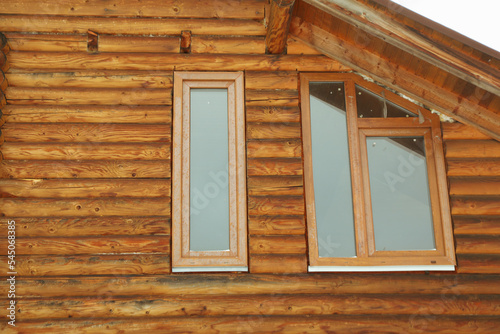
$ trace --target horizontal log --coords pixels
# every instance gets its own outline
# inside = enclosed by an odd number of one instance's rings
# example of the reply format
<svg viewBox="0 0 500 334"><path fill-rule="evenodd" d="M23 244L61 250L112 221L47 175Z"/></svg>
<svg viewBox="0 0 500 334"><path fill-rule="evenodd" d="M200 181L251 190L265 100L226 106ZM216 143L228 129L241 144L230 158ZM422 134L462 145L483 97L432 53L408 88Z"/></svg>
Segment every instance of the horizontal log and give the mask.
<svg viewBox="0 0 500 334"><path fill-rule="evenodd" d="M56 304L51 300L29 299L20 300L16 305L19 315L19 321L38 319L77 318L108 318L111 312L114 318L128 318L172 316L202 316L259 315L263 314L275 316L292 315L300 316L309 315L329 315L333 314L350 315L372 314L387 315L439 314L454 315L498 315L497 305L499 296L491 297L483 296L476 298L465 296L456 297L451 300L438 295L422 296L359 296L355 297L343 295L322 295L318 296L304 295L300 296L288 295L258 295L214 296L208 299L204 296L173 296L167 299L151 298L144 298L138 303L137 299L127 298L115 298L111 296L104 295L93 298L81 298L76 300L65 298L59 299Z"/></svg>
<svg viewBox="0 0 500 334"><path fill-rule="evenodd" d="M247 183L248 195L256 196L275 195L301 195L304 193L303 184L303 180L302 176L253 176L248 178Z"/></svg>
<svg viewBox="0 0 500 334"><path fill-rule="evenodd" d="M496 178L482 178L479 177L475 178L450 178L449 182L450 186L449 195L483 195L487 196L494 195L500 195L500 179Z"/></svg>
<svg viewBox="0 0 500 334"><path fill-rule="evenodd" d="M251 236L249 239L249 252L251 257L256 254L283 254L296 255L294 254L306 255L307 248L306 245L306 239L304 235L297 235L293 236Z"/></svg>
<svg viewBox="0 0 500 334"><path fill-rule="evenodd" d="M191 41L191 52L194 53L219 54L265 54L265 42L263 37L223 37L201 36L193 36Z"/></svg>
<svg viewBox="0 0 500 334"><path fill-rule="evenodd" d="M500 325L500 320L494 317L482 317L421 315L417 314L412 316L346 316L312 316L308 317L286 316L265 317L261 315L257 316L185 317L162 317L138 319L99 319L30 321L19 324L19 328L13 328L5 322L0 327L7 334L26 332L31 333L75 333L79 334L88 333L89 328L105 329L105 333L116 333L124 331L131 333L207 333L213 332L220 333L249 333L284 332L292 334L317 332L322 333L359 333L369 331L384 333L410 333L435 332L472 333L471 328L475 333L496 334Z"/></svg>
<svg viewBox="0 0 500 334"><path fill-rule="evenodd" d="M0 207L2 207L2 215L8 217L52 217L56 216L63 217L112 216L170 216L170 198L166 197L164 198L123 198L77 199L22 199L0 198Z"/></svg>
<svg viewBox="0 0 500 334"><path fill-rule="evenodd" d="M126 255L82 255L60 256L32 255L24 255L16 256L16 270L19 276L72 276L95 275L130 275L153 274L166 274L170 272L170 256L166 255L152 254L128 254ZM7 261L4 260L0 266L3 272L8 272L7 267Z"/></svg>
<svg viewBox="0 0 500 334"><path fill-rule="evenodd" d="M132 235L136 236L143 235L151 236L156 235L160 236L170 234L170 219L167 217L100 217L66 218L55 217L43 218L27 218L9 217L0 219L0 231L7 235L8 220L14 220L16 223L16 237L22 238L41 237L71 237L94 236L116 236Z"/></svg>
<svg viewBox="0 0 500 334"><path fill-rule="evenodd" d="M299 123L253 123L247 122L247 139L280 139L301 138L301 129Z"/></svg>
<svg viewBox="0 0 500 334"><path fill-rule="evenodd" d="M500 202L497 198L493 197L483 198L474 197L466 198L460 197L458 198L451 198L451 209L452 215L500 215Z"/></svg>
<svg viewBox="0 0 500 334"><path fill-rule="evenodd" d="M286 123L293 122L300 122L300 110L298 106L286 107L281 107L275 106L271 107L265 106L248 106L246 109L246 116L247 122L282 122Z"/></svg>
<svg viewBox="0 0 500 334"><path fill-rule="evenodd" d="M250 265L249 269L251 273L256 274L284 274L307 273L307 255L253 255L250 259Z"/></svg>
<svg viewBox="0 0 500 334"><path fill-rule="evenodd" d="M493 140L454 140L452 141L447 141L445 153L447 158L500 158L500 142Z"/></svg>
<svg viewBox="0 0 500 334"><path fill-rule="evenodd" d="M305 222L303 216L248 216L248 233L251 235L305 235Z"/></svg>
<svg viewBox="0 0 500 334"><path fill-rule="evenodd" d="M41 51L48 52L52 51L69 52L87 52L87 36L83 35L66 35L32 34L6 33L6 38L7 36L12 51Z"/></svg>
<svg viewBox="0 0 500 334"><path fill-rule="evenodd" d="M101 34L122 34L152 36L163 35L180 35L182 30L188 30L197 35L203 34L212 35L264 36L266 32L264 24L260 21L245 19L227 19L222 20L218 18L211 19L181 18L172 19L156 18L135 18L95 17L27 15L0 15L0 25L4 32L29 32L71 34L87 34L89 28L93 29Z"/></svg>
<svg viewBox="0 0 500 334"><path fill-rule="evenodd" d="M2 147L2 153L5 160L22 160L26 159L33 160L78 160L82 159L93 160L113 160L117 159L134 160L170 159L170 145L166 144L136 144L98 143L90 142L85 144L70 144L34 143L5 143Z"/></svg>
<svg viewBox="0 0 500 334"><path fill-rule="evenodd" d="M457 272L461 274L463 273L486 274L500 274L500 255L489 255L485 254L483 255L458 255L457 258L458 262L457 267Z"/></svg>
<svg viewBox="0 0 500 334"><path fill-rule="evenodd" d="M123 124L89 123L85 124L75 123L52 123L48 124L12 123L9 122L3 126L2 130L8 142L54 143L57 142L89 142L112 143L131 143L154 142L170 142L171 136L171 124Z"/></svg>
<svg viewBox="0 0 500 334"><path fill-rule="evenodd" d="M109 106L101 105L57 106L38 105L34 106L30 105L9 105L2 109L4 114L4 118L10 122L37 123L59 123L63 122L78 123L146 123L171 123L171 118L172 110L171 106Z"/></svg>
<svg viewBox="0 0 500 334"><path fill-rule="evenodd" d="M119 52L128 53L132 52L161 53L178 53L180 46L180 37L147 37L143 36L139 37L129 36L114 36L99 34L99 41L98 48L99 52Z"/></svg>
<svg viewBox="0 0 500 334"><path fill-rule="evenodd" d="M292 158L301 157L302 151L302 146L300 140L291 139L293 140L280 141L276 140L272 141L251 141L247 142L247 154L248 158Z"/></svg>
<svg viewBox="0 0 500 334"><path fill-rule="evenodd" d="M171 183L170 179L82 179L78 180L66 179L54 179L50 180L42 179L0 179L0 197L48 198L69 198L120 197L170 197L171 187Z"/></svg>
<svg viewBox="0 0 500 334"><path fill-rule="evenodd" d="M254 176L259 175L263 176L268 175L282 176L289 175L303 175L303 169L302 162L300 158L263 159L254 159L252 158L247 160L247 170L248 176Z"/></svg>
<svg viewBox="0 0 500 334"><path fill-rule="evenodd" d="M456 254L495 254L500 255L500 236L468 236L456 236Z"/></svg>
<svg viewBox="0 0 500 334"><path fill-rule="evenodd" d="M247 90L258 89L270 89L293 90L298 90L298 73L294 71L286 72L287 71L267 72L263 72L245 71L245 87Z"/></svg>
<svg viewBox="0 0 500 334"><path fill-rule="evenodd" d="M170 236L156 236L152 237L146 236L117 237L111 236L105 237L76 237L70 238L66 237L48 238L32 238L16 238L16 255L74 255L97 254L101 255L108 254L113 254L164 253L170 253ZM7 249L8 244L6 238L0 239L0 247ZM82 233L85 233L83 229Z"/></svg>
<svg viewBox="0 0 500 334"><path fill-rule="evenodd" d="M5 160L0 163L0 176L6 178L168 178L171 174L171 164L170 160L95 160L79 160L75 161L67 160Z"/></svg>
<svg viewBox="0 0 500 334"><path fill-rule="evenodd" d="M447 173L449 177L456 176L500 176L500 159L447 159L447 166L448 170Z"/></svg>
<svg viewBox="0 0 500 334"><path fill-rule="evenodd" d="M500 216L496 217L477 217L457 216L453 216L454 235L500 235Z"/></svg>
<svg viewBox="0 0 500 334"><path fill-rule="evenodd" d="M216 55L194 54L136 53L127 54L117 53L94 54L55 52L10 52L10 67L14 69L35 70L41 69L60 70L133 70L156 71L170 71L174 70L185 71L238 71L242 70L257 71L274 71L278 70L285 71L343 71L348 68L325 56L314 56L286 55L279 56L271 55Z"/></svg>
<svg viewBox="0 0 500 334"><path fill-rule="evenodd" d="M292 90L287 90L268 89L264 90L246 90L246 106L297 106L299 102L298 99L298 91L294 89Z"/></svg>
<svg viewBox="0 0 500 334"><path fill-rule="evenodd" d="M452 298L461 295L500 295L500 275L451 274L397 273L337 273L333 275L308 273L307 275L287 275L285 280L282 275L228 274L181 274L162 276L147 276L117 277L109 272L103 277L47 277L41 278L19 277L16 291L21 298L42 298L92 296L103 294L109 294L117 296L152 296L163 298L182 294L183 296L198 295L212 296L217 295L268 294L301 295L335 295L339 294L356 295L377 295L392 294L417 295L434 294ZM298 257L274 256L283 259L296 259ZM253 257L263 259L271 257L266 255ZM0 285L7 286L7 280L1 280Z"/></svg>
<svg viewBox="0 0 500 334"><path fill-rule="evenodd" d="M253 216L282 215L304 215L304 198L301 196L278 196L272 197L268 196L264 197L258 196L249 196L248 201L248 214Z"/></svg>
<svg viewBox="0 0 500 334"><path fill-rule="evenodd" d="M72 88L147 88L153 89L158 88L171 88L173 85L173 76L172 72L167 72L145 73L137 71L86 71L64 72L27 72L13 70L6 74L10 87L48 87L55 88L59 87Z"/></svg>
<svg viewBox="0 0 500 334"><path fill-rule="evenodd" d="M444 139L446 143L449 140L486 140L492 138L484 134L474 127L456 122L452 123L442 122L441 124L443 136L443 141Z"/></svg>
<svg viewBox="0 0 500 334"><path fill-rule="evenodd" d="M227 0L214 0L208 6L206 2L199 0L186 0L180 3L173 5L170 3L157 2L153 0L143 0L139 3L131 3L125 0L111 1L107 0L103 1L97 0L82 0L61 2L54 6L45 6L34 0L24 0L20 1L8 0L4 0L2 12L6 14L55 15L82 16L99 16L114 17L118 16L147 17L222 18L233 18L264 19L264 0L253 0L245 1L244 5Z"/></svg>
<svg viewBox="0 0 500 334"><path fill-rule="evenodd" d="M171 91L168 89L149 89L135 88L131 89L97 88L44 88L36 87L32 88L16 87L9 87L6 93L8 104L34 104L57 105L61 104L74 105L87 104L94 105L172 105Z"/></svg>

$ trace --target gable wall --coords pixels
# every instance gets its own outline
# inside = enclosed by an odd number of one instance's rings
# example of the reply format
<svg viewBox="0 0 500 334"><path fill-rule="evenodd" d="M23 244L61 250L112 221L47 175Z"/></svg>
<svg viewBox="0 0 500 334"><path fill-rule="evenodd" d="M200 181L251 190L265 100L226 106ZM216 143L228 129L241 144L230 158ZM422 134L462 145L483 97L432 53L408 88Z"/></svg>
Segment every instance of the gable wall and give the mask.
<svg viewBox="0 0 500 334"><path fill-rule="evenodd" d="M7 97L7 105L2 110L4 119L0 189L1 224L4 236L8 218L17 221L17 328L0 323L5 332L84 332L90 330L113 333L123 329L142 333L147 329L159 332L261 332L279 330L290 332L323 332L329 330L352 333L353 329L407 332L456 329L460 331L495 332L499 325L500 271L498 178L499 144L460 125L444 125L444 133L459 265L458 273L308 274L302 173L298 76L299 71L344 71L349 69L291 41L288 54L306 50L307 55L264 56L262 13L224 20L207 17L193 20L138 18L117 18L120 24L98 17L104 9L98 6L71 16L71 8L54 16L0 15L10 46ZM207 274L170 274L170 161L173 70L244 70L246 92L249 253L249 273ZM100 34L98 55L87 53L86 26ZM191 55L180 55L180 30L193 31ZM135 39L151 27L152 37ZM263 10L264 1L247 1ZM117 36L129 32L132 25L137 36ZM1 238L0 249L7 249L6 239ZM6 260L1 262L3 276L7 271ZM9 302L4 293L1 306Z"/></svg>

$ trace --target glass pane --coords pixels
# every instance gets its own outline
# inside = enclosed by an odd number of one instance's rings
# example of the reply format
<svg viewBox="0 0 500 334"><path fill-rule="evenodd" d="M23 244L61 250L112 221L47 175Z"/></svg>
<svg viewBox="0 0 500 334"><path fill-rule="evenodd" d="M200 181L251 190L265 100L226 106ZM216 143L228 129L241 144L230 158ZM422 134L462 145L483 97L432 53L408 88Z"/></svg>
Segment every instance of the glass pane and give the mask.
<svg viewBox="0 0 500 334"><path fill-rule="evenodd" d="M227 89L191 89L191 109L190 146L190 249L194 251L204 251L229 250L229 223L228 156L228 101Z"/></svg>
<svg viewBox="0 0 500 334"><path fill-rule="evenodd" d="M416 117L417 115L365 89L356 85L356 100L358 113L358 117L362 118L365 117L371 118L400 117Z"/></svg>
<svg viewBox="0 0 500 334"><path fill-rule="evenodd" d="M380 251L425 250L435 250L432 215L426 163L424 141L423 137L367 137L368 160L372 208L376 250Z"/></svg>
<svg viewBox="0 0 500 334"><path fill-rule="evenodd" d="M311 111L311 129L314 190L319 257L355 257L356 253L350 167L348 147L344 91L343 83L311 83L310 107Z"/></svg>

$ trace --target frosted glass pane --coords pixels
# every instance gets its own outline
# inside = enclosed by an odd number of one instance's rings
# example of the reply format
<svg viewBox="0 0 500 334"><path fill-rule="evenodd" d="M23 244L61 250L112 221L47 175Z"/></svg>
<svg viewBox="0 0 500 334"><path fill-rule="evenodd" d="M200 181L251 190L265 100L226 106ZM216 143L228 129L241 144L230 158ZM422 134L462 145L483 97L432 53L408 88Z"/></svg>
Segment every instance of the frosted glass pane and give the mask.
<svg viewBox="0 0 500 334"><path fill-rule="evenodd" d="M367 137L368 158L372 208L376 250L382 251L423 250L431 250L435 249L433 225L425 154L424 141L423 137Z"/></svg>
<svg viewBox="0 0 500 334"><path fill-rule="evenodd" d="M311 94L310 98L312 151L315 207L319 253L319 257L355 257L356 253L351 182L345 111L325 101L330 101L336 105L342 107L346 104L340 99L332 96L341 95L343 101L344 91L342 83L314 83L314 85L323 85L326 90L315 87L315 91L323 91L323 96L317 97Z"/></svg>
<svg viewBox="0 0 500 334"><path fill-rule="evenodd" d="M191 89L190 163L190 249L194 251L206 251L229 250L229 201L228 178L228 118L227 89Z"/></svg>

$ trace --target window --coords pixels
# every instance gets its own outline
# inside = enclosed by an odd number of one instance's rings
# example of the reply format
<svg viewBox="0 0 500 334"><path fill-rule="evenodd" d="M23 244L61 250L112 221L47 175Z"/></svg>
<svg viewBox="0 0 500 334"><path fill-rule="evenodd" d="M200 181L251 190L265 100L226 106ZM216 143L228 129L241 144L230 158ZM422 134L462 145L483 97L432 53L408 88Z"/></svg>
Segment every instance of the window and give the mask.
<svg viewBox="0 0 500 334"><path fill-rule="evenodd" d="M173 162L172 181L172 267L174 272L197 271L247 271L246 218L246 180L243 72L228 73L176 72L174 76Z"/></svg>
<svg viewBox="0 0 500 334"><path fill-rule="evenodd" d="M353 74L301 74L301 95L303 131L306 204L309 250L309 271L399 271L422 270L454 270L455 260L439 117L388 91Z"/></svg>

